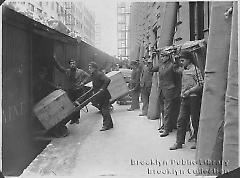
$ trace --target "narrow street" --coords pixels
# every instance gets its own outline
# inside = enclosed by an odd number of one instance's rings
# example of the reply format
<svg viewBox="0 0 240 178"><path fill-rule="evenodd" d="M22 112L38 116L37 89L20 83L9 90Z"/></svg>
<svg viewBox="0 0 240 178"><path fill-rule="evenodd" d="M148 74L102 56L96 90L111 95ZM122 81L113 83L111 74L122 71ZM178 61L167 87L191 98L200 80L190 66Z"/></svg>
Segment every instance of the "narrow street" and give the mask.
<svg viewBox="0 0 240 178"><path fill-rule="evenodd" d="M172 133L167 137L161 138L157 130L159 120L149 120L145 117L139 117L140 110L128 112L126 110L128 106L120 106L115 103L112 115L114 123L114 129L103 132L99 131L102 122L101 114L94 108L90 105L88 114L81 110L81 121L79 125L69 125L70 134L67 138L54 139L46 148L28 167L20 177L29 176L79 176L83 177L106 176L133 176L140 177L138 176L165 175L190 175L194 176L193 172L197 167L193 165L184 165L195 160L195 150L188 149L192 146L188 142L182 150L170 151L168 147L174 144L176 131Z"/></svg>

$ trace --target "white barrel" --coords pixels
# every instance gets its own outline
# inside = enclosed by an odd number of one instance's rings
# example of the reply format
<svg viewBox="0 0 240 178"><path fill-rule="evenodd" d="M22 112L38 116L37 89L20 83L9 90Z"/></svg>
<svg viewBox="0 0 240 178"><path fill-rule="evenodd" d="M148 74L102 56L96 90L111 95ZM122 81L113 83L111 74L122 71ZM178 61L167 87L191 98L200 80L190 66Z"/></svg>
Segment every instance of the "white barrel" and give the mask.
<svg viewBox="0 0 240 178"><path fill-rule="evenodd" d="M74 111L74 106L70 99L68 97L66 92L60 89L58 90L56 90L45 97L39 102L35 105L33 110L35 114L44 127L44 128L49 129L51 128L60 122L68 116Z"/></svg>

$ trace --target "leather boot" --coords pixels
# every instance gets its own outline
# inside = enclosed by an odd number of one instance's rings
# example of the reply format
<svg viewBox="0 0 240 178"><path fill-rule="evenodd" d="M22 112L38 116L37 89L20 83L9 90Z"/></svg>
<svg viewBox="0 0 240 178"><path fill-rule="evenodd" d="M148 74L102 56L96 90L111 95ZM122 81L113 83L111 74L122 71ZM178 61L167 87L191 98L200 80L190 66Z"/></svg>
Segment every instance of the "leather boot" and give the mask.
<svg viewBox="0 0 240 178"><path fill-rule="evenodd" d="M173 150L174 150L182 148L182 144L178 143L176 143L168 149Z"/></svg>
<svg viewBox="0 0 240 178"><path fill-rule="evenodd" d="M160 133L160 137L165 137L169 135L169 132L165 130L161 135Z"/></svg>

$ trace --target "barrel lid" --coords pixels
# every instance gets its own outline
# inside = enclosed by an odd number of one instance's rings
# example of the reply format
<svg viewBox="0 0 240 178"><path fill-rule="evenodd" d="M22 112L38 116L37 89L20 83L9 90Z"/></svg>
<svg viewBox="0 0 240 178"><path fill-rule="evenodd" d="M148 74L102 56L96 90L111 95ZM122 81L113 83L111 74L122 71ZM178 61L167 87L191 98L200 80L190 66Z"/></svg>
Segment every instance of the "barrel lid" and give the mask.
<svg viewBox="0 0 240 178"><path fill-rule="evenodd" d="M34 106L34 110L36 110L40 109L45 106L48 105L61 96L67 92L63 91L65 90L60 89L56 90L51 93L45 97Z"/></svg>

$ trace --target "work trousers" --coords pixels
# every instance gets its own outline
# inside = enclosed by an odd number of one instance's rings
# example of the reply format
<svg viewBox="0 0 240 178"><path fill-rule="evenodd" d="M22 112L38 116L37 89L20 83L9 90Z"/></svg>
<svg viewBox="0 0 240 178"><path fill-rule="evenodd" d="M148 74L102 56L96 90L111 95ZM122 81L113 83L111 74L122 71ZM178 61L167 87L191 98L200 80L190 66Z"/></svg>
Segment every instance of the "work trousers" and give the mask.
<svg viewBox="0 0 240 178"><path fill-rule="evenodd" d="M180 113L177 122L177 140L176 142L180 144L184 144L185 142L185 138L187 130L189 124L190 118L191 116L192 125L194 130L193 137L193 138L197 138L198 129L199 123L200 112L201 106L201 97L197 96L194 96L190 97L184 98L181 100Z"/></svg>
<svg viewBox="0 0 240 178"><path fill-rule="evenodd" d="M142 101L143 103L142 110L142 114L147 115L148 111L149 102L149 98L151 91L151 87L143 87L141 90Z"/></svg>
<svg viewBox="0 0 240 178"><path fill-rule="evenodd" d="M110 113L110 107L109 107L110 105L109 100L106 100L102 101L100 104L99 102L99 106L103 119L103 127L109 128L113 127L113 124L112 119Z"/></svg>
<svg viewBox="0 0 240 178"><path fill-rule="evenodd" d="M69 89L68 91L68 95L71 101L73 102L82 95L83 95L84 91L84 90L82 87L81 89L73 90L74 89ZM71 120L73 121L77 121L80 117L80 111L75 111L75 112L71 114Z"/></svg>
<svg viewBox="0 0 240 178"><path fill-rule="evenodd" d="M139 109L140 108L139 99L140 94L140 90L135 90L137 91L134 91L130 94L132 102L131 103L131 109Z"/></svg>
<svg viewBox="0 0 240 178"><path fill-rule="evenodd" d="M164 130L167 131L171 131L173 129L177 128L177 119L179 114L180 104L180 97L176 97L172 99L164 99Z"/></svg>

